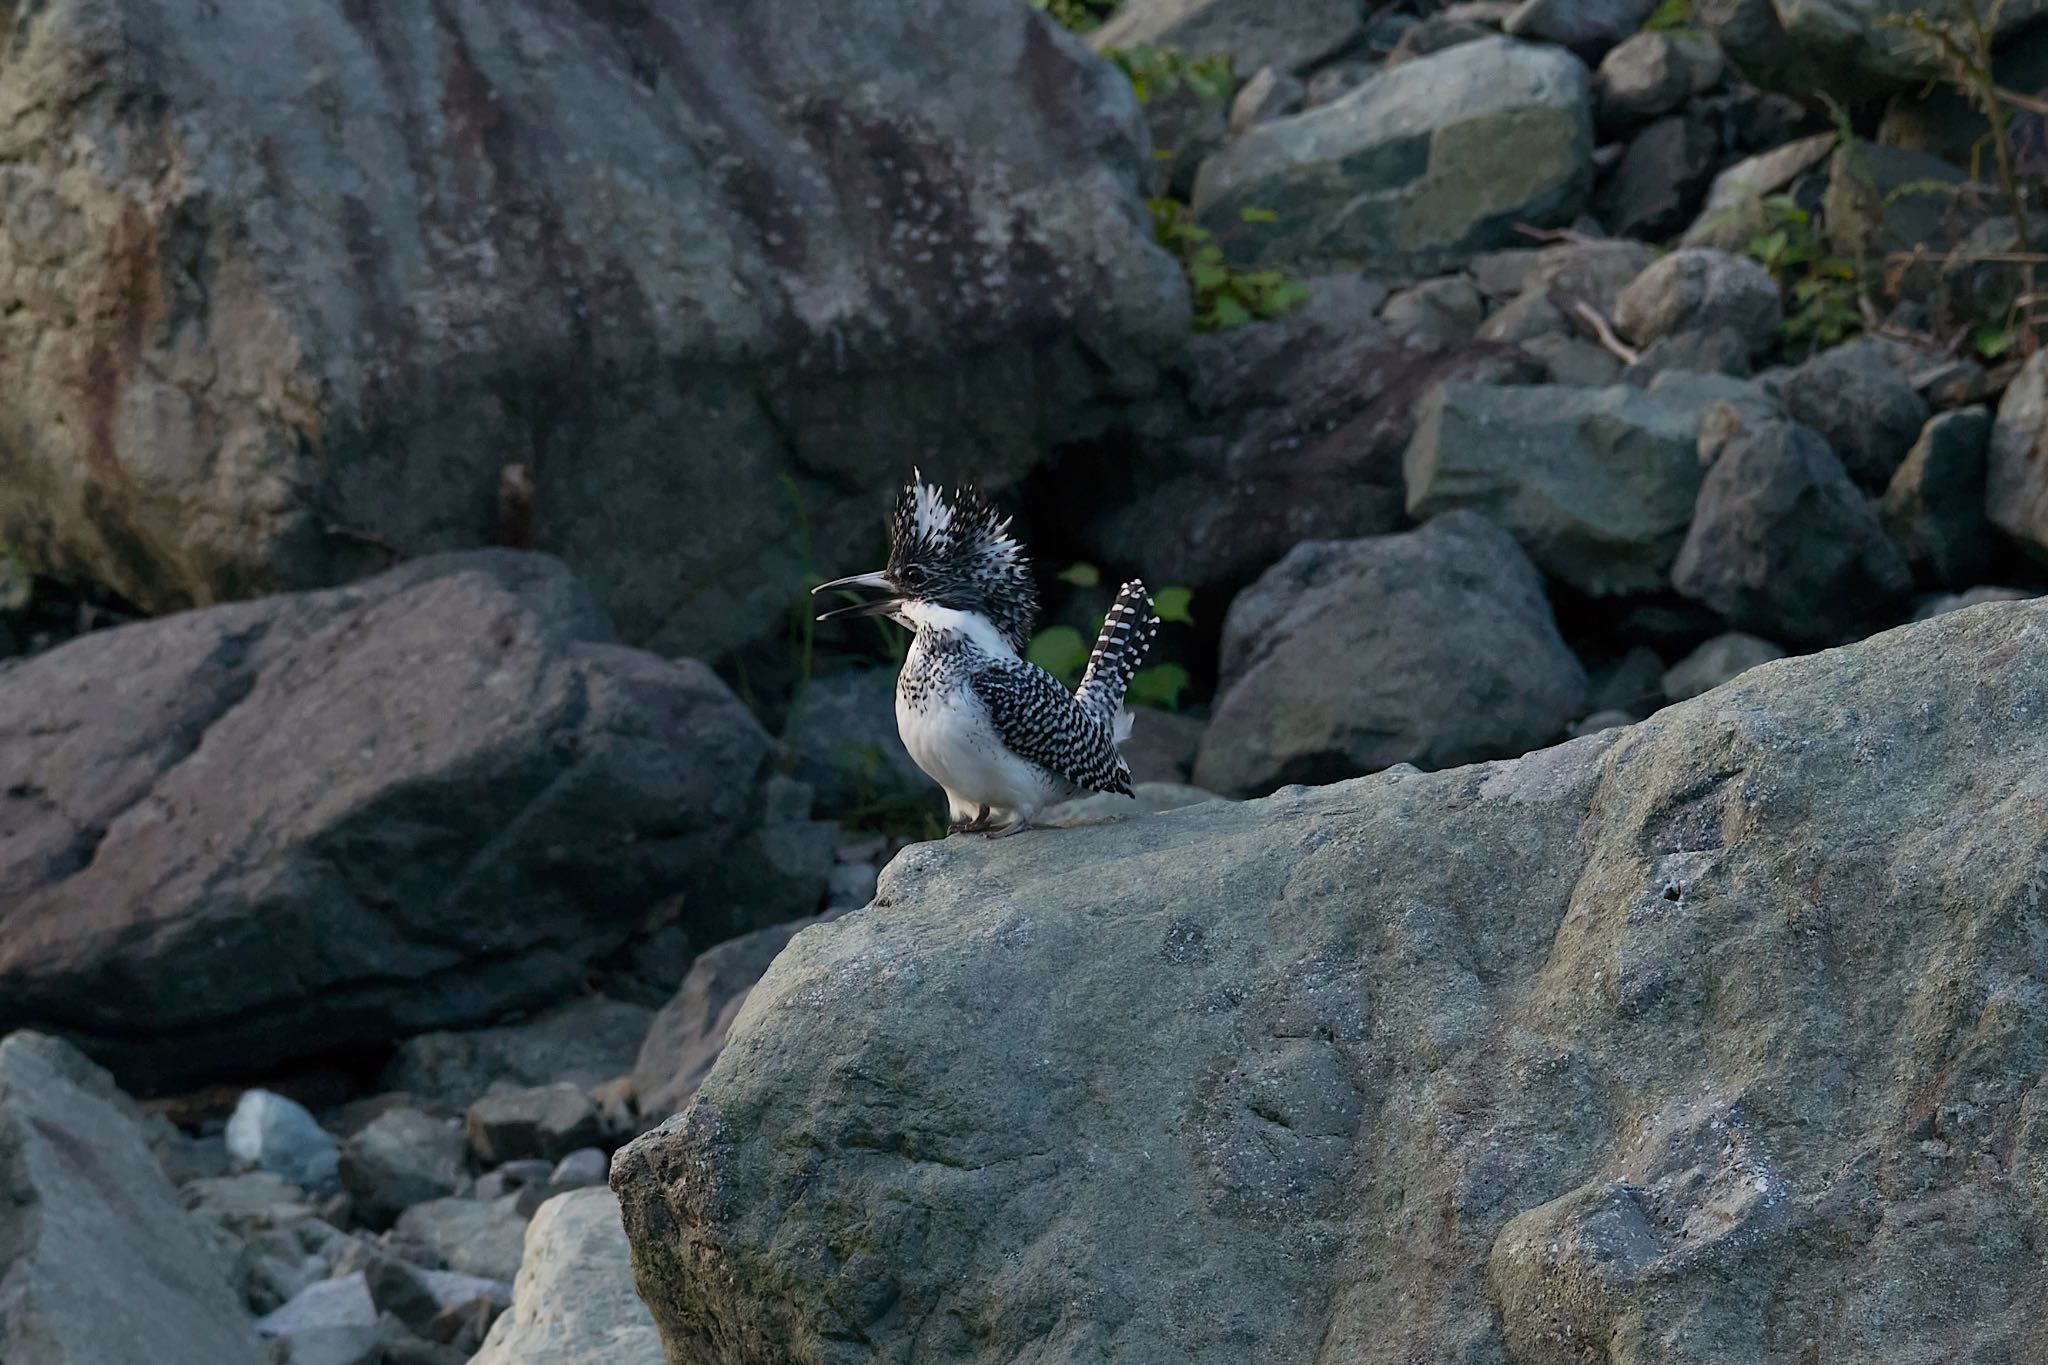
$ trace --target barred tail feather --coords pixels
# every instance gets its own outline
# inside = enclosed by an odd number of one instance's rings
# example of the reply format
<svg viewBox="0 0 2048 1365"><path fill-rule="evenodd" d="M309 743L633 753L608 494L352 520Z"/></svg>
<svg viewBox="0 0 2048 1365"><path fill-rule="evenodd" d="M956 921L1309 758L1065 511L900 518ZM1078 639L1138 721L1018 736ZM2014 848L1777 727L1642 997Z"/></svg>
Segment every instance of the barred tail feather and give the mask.
<svg viewBox="0 0 2048 1365"><path fill-rule="evenodd" d="M1153 613L1151 599L1141 580L1125 582L1108 612L1075 697L1084 708L1108 721L1118 741L1129 734L1129 721L1122 704L1132 677L1142 662L1160 625Z"/></svg>

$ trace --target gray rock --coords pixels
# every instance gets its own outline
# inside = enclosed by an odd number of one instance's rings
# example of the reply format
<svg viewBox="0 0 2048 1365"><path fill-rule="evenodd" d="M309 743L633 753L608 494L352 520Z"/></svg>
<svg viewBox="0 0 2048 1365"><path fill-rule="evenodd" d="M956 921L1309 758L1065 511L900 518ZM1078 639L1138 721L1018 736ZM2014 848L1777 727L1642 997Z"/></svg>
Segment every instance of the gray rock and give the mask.
<svg viewBox="0 0 2048 1365"><path fill-rule="evenodd" d="M1572 336L1548 335L1536 337L1521 343L1522 349L1543 363L1549 383L1576 388L1600 388L1614 383L1622 377L1622 362L1613 353L1594 343Z"/></svg>
<svg viewBox="0 0 2048 1365"><path fill-rule="evenodd" d="M243 1091L224 1131L227 1151L234 1160L272 1172L308 1190L332 1190L337 1179L338 1145L303 1106L285 1097L260 1089Z"/></svg>
<svg viewBox="0 0 2048 1365"><path fill-rule="evenodd" d="M1883 530L1873 509L1819 435L1796 422L1772 421L1755 425L1728 439L1702 484L1693 523L1672 572L1678 592L1712 608L1738 629L1797 643L1827 644L1850 638L1901 614L1913 580L1904 559Z"/></svg>
<svg viewBox="0 0 2048 1365"><path fill-rule="evenodd" d="M609 1157L603 1150L596 1148L584 1148L570 1153L561 1159L547 1180L550 1194L605 1184L608 1176Z"/></svg>
<svg viewBox="0 0 2048 1365"><path fill-rule="evenodd" d="M1202 718L1187 713L1148 709L1135 712L1132 736L1119 747L1136 783L1185 783L1189 778L1206 724Z"/></svg>
<svg viewBox="0 0 2048 1365"><path fill-rule="evenodd" d="M464 1110L498 1081L525 1087L563 1082L589 1088L627 1073L654 1012L646 1006L588 995L548 1009L523 1022L476 1029L425 1033L402 1042L380 1079L382 1088L427 1099L451 1109Z"/></svg>
<svg viewBox="0 0 2048 1365"><path fill-rule="evenodd" d="M1538 293L1559 299L1564 308L1577 301L1588 302L1605 316L1613 315L1622 291L1659 257L1656 250L1645 243L1619 239L1559 243L1538 248L1516 248L1485 253L1473 259L1468 269L1481 292L1494 299L1512 299Z"/></svg>
<svg viewBox="0 0 2048 1365"><path fill-rule="evenodd" d="M340 1155L340 1182L353 1198L357 1217L369 1227L387 1228L410 1206L457 1193L463 1187L468 1143L459 1127L415 1109L399 1108L382 1114L349 1138Z"/></svg>
<svg viewBox="0 0 2048 1365"><path fill-rule="evenodd" d="M185 1206L198 1220L218 1226L240 1238L247 1238L260 1231L289 1227L316 1215L305 1191L275 1173L258 1171L192 1181L179 1191Z"/></svg>
<svg viewBox="0 0 2048 1365"><path fill-rule="evenodd" d="M408 1209L395 1226L396 1235L427 1249L453 1271L490 1280L511 1281L518 1273L527 1217L520 1212L518 1194L490 1201L456 1198L431 1200Z"/></svg>
<svg viewBox="0 0 2048 1365"><path fill-rule="evenodd" d="M1391 68L1463 43L1481 40L1498 35L1498 27L1436 14L1423 19L1404 30L1386 56L1384 66Z"/></svg>
<svg viewBox="0 0 2048 1365"><path fill-rule="evenodd" d="M1516 387L1444 384L1425 398L1405 461L1409 513L1422 521L1454 508L1471 508L1506 527L1540 568L1591 595L1651 592L1664 584L1688 528L1702 477L1695 450L1704 405L1696 395L1650 391L1623 385L1600 389L1574 389L1548 385Z"/></svg>
<svg viewBox="0 0 2048 1365"><path fill-rule="evenodd" d="M1624 368L1623 382L1641 384L1667 374L1695 374L1739 377L1751 374L1753 342L1750 337L1731 327L1719 326L1705 329L1680 331L1660 338L1642 349L1637 360Z"/></svg>
<svg viewBox="0 0 2048 1365"><path fill-rule="evenodd" d="M1239 88L1231 103L1228 126L1231 136L1240 135L1255 125L1299 113L1305 103L1306 88L1301 81L1271 66L1262 66Z"/></svg>
<svg viewBox="0 0 2048 1365"><path fill-rule="evenodd" d="M1784 658L1785 650L1770 641L1739 632L1727 632L1703 643L1662 676L1664 695L1672 702L1684 701L1714 689L1765 663Z"/></svg>
<svg viewBox="0 0 2048 1365"><path fill-rule="evenodd" d="M1415 333L1441 342L1462 342L1472 337L1484 315L1483 302L1471 281L1463 276L1448 276L1424 281L1390 295L1380 312L1381 320L1398 333Z"/></svg>
<svg viewBox="0 0 2048 1365"><path fill-rule="evenodd" d="M1639 645L1631 647L1622 657L1591 671L1589 702L1595 713L1617 711L1639 718L1661 707L1665 700L1663 681L1666 668L1662 658L1655 650Z"/></svg>
<svg viewBox="0 0 2048 1365"><path fill-rule="evenodd" d="M722 1050L727 1032L754 983L806 922L772 926L712 948L697 958L674 998L658 1013L643 1044L633 1074L640 1113L650 1121L677 1111L685 1105Z"/></svg>
<svg viewBox="0 0 2048 1365"><path fill-rule="evenodd" d="M1054 442L1098 433L1110 407L1147 391L1186 338L1185 280L1152 238L1139 199L1146 139L1128 81L1016 0L903 0L849 28L838 0L672 1L563 15L541 0L449 12L426 0L261 6L220 24L209 0L64 0L35 9L0 83L0 105L42 110L15 160L8 201L45 207L0 225L0 272L24 282L7 309L0 375L13 475L0 488L0 536L47 569L104 582L152 611L347 580L405 554L534 541L576 565L633 643L703 658L778 632L803 564L802 524L818 563L852 562L870 545L910 452L928 452L926 472L1013 482ZM66 148L116 149L82 164ZM275 54L318 51L317 68Z"/></svg>
<svg viewBox="0 0 2048 1365"><path fill-rule="evenodd" d="M1811 99L1817 91L1845 101L1860 100L1930 82L1944 72L1936 51L1904 22L1913 14L1933 14L1912 0L1700 0L1691 8L1694 21L1716 37L1735 68L1756 85ZM1978 11L1997 37L2013 34L2031 25L2043 12L2038 0L2022 0Z"/></svg>
<svg viewBox="0 0 2048 1365"><path fill-rule="evenodd" d="M1319 782L1406 762L1435 768L1528 749L1554 737L1585 710L1586 675L1558 636L1540 576L1505 531L1473 512L1449 511L1413 532L1348 542L1309 542L1298 547L1234 601L1225 622L1217 703L1194 772L1199 786L1228 794L1256 793L1294 782Z"/></svg>
<svg viewBox="0 0 2048 1365"><path fill-rule="evenodd" d="M1477 331L1482 340L1503 343L1524 343L1542 337L1564 335L1570 326L1563 312L1544 290L1531 289L1526 291L1494 312Z"/></svg>
<svg viewBox="0 0 2048 1365"><path fill-rule="evenodd" d="M1635 125L1677 110L1691 98L1712 89L1721 78L1725 61L1712 38L1697 32L1648 31L1635 34L1613 47L1601 60L1593 82L1598 112L1602 122L1619 125Z"/></svg>
<svg viewBox="0 0 2048 1365"><path fill-rule="evenodd" d="M1360 7L1343 0L1124 0L1113 16L1087 39L1098 51L1147 45L1175 47L1193 56L1227 52L1240 72L1268 67L1298 75L1353 44L1365 31Z"/></svg>
<svg viewBox="0 0 2048 1365"><path fill-rule="evenodd" d="M1739 254L1746 251L1752 239L1767 230L1771 223L1762 201L1768 196L1785 191L1795 180L1825 163L1835 149L1838 137L1833 132L1812 135L1752 156L1720 172L1713 181L1698 216L1682 238L1681 246L1713 249Z"/></svg>
<svg viewBox="0 0 2048 1365"><path fill-rule="evenodd" d="M1827 440L1853 478L1867 486L1882 487L1898 469L1930 415L1929 405L1881 346L1867 342L1854 342L1817 354L1794 370L1781 387L1786 410L1794 419L1818 431Z"/></svg>
<svg viewBox="0 0 2048 1365"><path fill-rule="evenodd" d="M375 1365L393 1329L380 1315L371 1297L363 1272L314 1283L286 1304L259 1320L256 1327L266 1337L275 1340L283 1365Z"/></svg>
<svg viewBox="0 0 2048 1365"><path fill-rule="evenodd" d="M1305 83L1304 110L1313 110L1332 104L1365 83L1382 69L1380 65L1364 60L1339 60L1319 68Z"/></svg>
<svg viewBox="0 0 2048 1365"><path fill-rule="evenodd" d="M2048 562L2048 351L2040 351L2028 359L1999 402L1990 441L1985 508L1991 523L2034 559Z"/></svg>
<svg viewBox="0 0 2048 1365"><path fill-rule="evenodd" d="M894 697L896 676L891 669L875 668L828 674L805 683L793 704L783 739L796 756L795 776L815 789L817 811L845 823L864 822L931 808L939 788L911 759L897 732Z"/></svg>
<svg viewBox="0 0 2048 1365"><path fill-rule="evenodd" d="M1844 1361L1934 1361L1965 1347L1987 1359L2027 1360L2039 1335L2031 1229L2047 1196L2032 1175L2048 1157L2031 991L2039 948L2023 931L2048 830L2016 806L2044 792L2048 604L1988 607L1763 670L1635 726L1510 762L1435 774L1399 773L1066 834L909 848L885 875L889 908L809 932L776 963L691 1109L621 1152L615 1174L640 1289L676 1360L768 1360L858 1339L862 1356L1175 1360L1207 1365L1312 1360L1338 1343L1346 1359L1780 1361L1821 1340Z"/></svg>
<svg viewBox="0 0 2048 1365"><path fill-rule="evenodd" d="M511 1311L498 1320L472 1365L664 1365L663 1347L653 1319L634 1290L629 1248L616 1196L605 1188L566 1193L541 1205L529 1229Z"/></svg>
<svg viewBox="0 0 2048 1365"><path fill-rule="evenodd" d="M423 1269L396 1257L385 1256L374 1259L361 1277L378 1313L392 1315L419 1336L444 1340L458 1330L457 1325L474 1317L484 1317L486 1326L510 1306L512 1288L509 1283L456 1272Z"/></svg>
<svg viewBox="0 0 2048 1365"><path fill-rule="evenodd" d="M1055 828L1075 828L1112 821L1147 817L1210 801L1230 799L1196 787L1177 783L1138 783L1132 796L1099 792L1060 803L1045 812L1042 823Z"/></svg>
<svg viewBox="0 0 2048 1365"><path fill-rule="evenodd" d="M830 876L828 899L830 906L842 909L858 908L866 905L873 897L878 868L872 863L835 862Z"/></svg>
<svg viewBox="0 0 2048 1365"><path fill-rule="evenodd" d="M123 1074L163 1087L492 1018L576 990L590 961L626 941L661 895L720 870L740 827L755 818L770 741L710 669L610 645L601 613L556 560L501 551L423 560L350 588L221 607L86 635L0 675L0 826L12 830L0 867L0 1027L35 1018L66 1028Z"/></svg>
<svg viewBox="0 0 2048 1365"><path fill-rule="evenodd" d="M1616 709L1608 709L1593 712L1571 726L1567 732L1570 738L1576 739L1635 724L1638 717L1627 711Z"/></svg>
<svg viewBox="0 0 2048 1365"><path fill-rule="evenodd" d="M1609 229L1619 235L1654 240L1672 236L1693 219L1719 161L1722 137L1714 121L1696 109L1655 119L1630 138L1619 165L1602 185L1594 203L1596 212Z"/></svg>
<svg viewBox="0 0 2048 1365"><path fill-rule="evenodd" d="M1598 62L1605 51L1636 32L1654 8L1655 0L1524 0L1506 21L1506 32L1519 37L1567 46L1588 62Z"/></svg>
<svg viewBox="0 0 2048 1365"><path fill-rule="evenodd" d="M1923 581L1956 589L1977 581L1990 568L1993 535L1985 513L1986 469L1992 426L1991 410L1980 406L1939 413L1929 420L1891 480L1880 503L1880 521Z"/></svg>
<svg viewBox="0 0 2048 1365"><path fill-rule="evenodd" d="M1749 258L1703 248L1684 248L1663 257L1643 271L1619 296L1614 321L1621 334L1643 346L1675 334L1728 328L1745 340L1751 356L1760 356L1774 346L1783 309L1777 284L1760 264Z"/></svg>
<svg viewBox="0 0 2048 1365"><path fill-rule="evenodd" d="M1570 222L1583 207L1591 179L1590 95L1586 69L1565 53L1500 37L1457 46L1382 72L1330 105L1252 129L1202 166L1193 205L1204 224L1234 233L1226 249L1241 261L1269 264L1346 261L1386 272L1435 273L1516 238L1516 225L1552 226ZM1240 223L1245 207L1265 207L1277 216L1272 223Z"/></svg>
<svg viewBox="0 0 2048 1365"><path fill-rule="evenodd" d="M544 1187L553 1175L555 1164L537 1159L522 1159L505 1163L479 1178L473 1192L475 1198L485 1202L493 1202L509 1194L536 1187Z"/></svg>
<svg viewBox="0 0 2048 1365"><path fill-rule="evenodd" d="M1915 622L1931 620L1936 617L1986 604L2030 600L2040 595L2031 591L1986 585L1955 593L1929 595L1917 605L1912 618Z"/></svg>
<svg viewBox="0 0 2048 1365"><path fill-rule="evenodd" d="M1831 158L1820 213L1829 247L1856 260L1923 247L1936 256L1957 244L1951 234L1958 217L1953 210L1955 197L1969 178L1967 170L1929 154L1859 141L1854 147L1838 146Z"/></svg>
<svg viewBox="0 0 2048 1365"><path fill-rule="evenodd" d="M150 1151L136 1109L103 1072L67 1044L41 1034L18 1032L0 1039L0 1360L25 1365L262 1365L264 1353L236 1296Z"/></svg>
<svg viewBox="0 0 2048 1365"><path fill-rule="evenodd" d="M490 1167L518 1159L558 1160L570 1152L595 1143L602 1134L596 1107L584 1090L566 1083L547 1086L496 1090L476 1100L466 1112L465 1127L471 1149L482 1163Z"/></svg>

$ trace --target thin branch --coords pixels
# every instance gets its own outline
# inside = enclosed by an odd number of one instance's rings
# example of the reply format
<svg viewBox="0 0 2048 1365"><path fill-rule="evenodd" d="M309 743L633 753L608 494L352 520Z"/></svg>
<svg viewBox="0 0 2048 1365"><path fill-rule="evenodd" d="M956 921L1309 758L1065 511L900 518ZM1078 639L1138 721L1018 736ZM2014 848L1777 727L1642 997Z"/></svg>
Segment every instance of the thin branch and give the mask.
<svg viewBox="0 0 2048 1365"><path fill-rule="evenodd" d="M1640 360L1640 353L1622 341L1599 311L1586 301L1579 301L1573 305L1572 312L1588 324L1594 331L1601 346L1619 358L1627 365L1634 365Z"/></svg>

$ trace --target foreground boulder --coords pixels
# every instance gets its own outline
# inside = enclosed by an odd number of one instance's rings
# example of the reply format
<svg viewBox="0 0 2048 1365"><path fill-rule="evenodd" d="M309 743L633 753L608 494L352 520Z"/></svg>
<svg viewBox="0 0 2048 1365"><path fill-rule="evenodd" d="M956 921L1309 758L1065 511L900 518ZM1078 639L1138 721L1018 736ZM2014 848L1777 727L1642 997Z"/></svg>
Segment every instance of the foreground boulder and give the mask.
<svg viewBox="0 0 2048 1365"><path fill-rule="evenodd" d="M1218 696L1195 768L1196 785L1225 794L1259 794L1286 783L1328 781L1401 763L1435 767L1525 751L1558 736L1585 708L1587 676L1560 637L1538 572L1505 531L1475 513L1458 509L1413 532L1351 541L1303 543L1233 602L1225 622Z"/></svg>
<svg viewBox="0 0 2048 1365"><path fill-rule="evenodd" d="M0 674L0 1029L31 1023L65 1029L131 1081L160 1087L466 1023L574 992L590 959L622 943L661 900L714 869L756 802L770 741L709 669L608 644L604 617L558 562L541 556L483 552L418 562L353 588L220 607L86 636Z"/></svg>
<svg viewBox="0 0 2048 1365"><path fill-rule="evenodd" d="M876 907L801 933L758 985L695 1103L614 1161L638 1282L675 1360L728 1363L792 1359L1569 1362L2029 1359L2038 1341L2048 1131L2038 865L2048 853L2048 734L2039 723L2048 605L1984 606L1818 656L1772 664L1644 722L1513 761L1433 774L1402 772L1101 827L914 846L889 868Z"/></svg>
<svg viewBox="0 0 2048 1365"><path fill-rule="evenodd" d="M664 1365L663 1345L646 1307L635 1295L627 1244L616 1197L608 1189L596 1188L564 1194L541 1205L528 1228L511 1311L498 1319L472 1365Z"/></svg>
<svg viewBox="0 0 2048 1365"><path fill-rule="evenodd" d="M620 6L287 0L224 12L206 0L57 0L14 15L0 107L24 112L6 136L11 213L0 224L0 424L8 433L0 535L39 563L106 583L152 610L328 583L384 566L387 545L410 554L529 540L566 557L592 584L628 640L704 658L781 627L807 524L817 564L862 559L910 456L1000 483L1031 467L1048 441L1090 434L1108 404L1145 391L1186 332L1186 289L1176 264L1154 247L1138 194L1146 145L1129 82L1043 16L1012 0L883 0L850 25L838 0L663 0Z"/></svg>
<svg viewBox="0 0 2048 1365"><path fill-rule="evenodd" d="M20 1031L0 1040L0 1360L23 1365L261 1365L267 1358L254 1328L150 1150L133 1107L106 1075L66 1043Z"/></svg>
<svg viewBox="0 0 2048 1365"><path fill-rule="evenodd" d="M1243 260L1265 263L1336 262L1367 264L1381 274L1442 272L1489 248L1527 242L1517 226L1568 223L1582 208L1593 177L1590 77L1582 63L1562 50L1497 37L1461 44L1379 73L1328 105L1254 127L1204 164L1196 185L1194 207L1208 226L1229 234L1226 249ZM1245 208L1270 210L1271 222L1240 221Z"/></svg>

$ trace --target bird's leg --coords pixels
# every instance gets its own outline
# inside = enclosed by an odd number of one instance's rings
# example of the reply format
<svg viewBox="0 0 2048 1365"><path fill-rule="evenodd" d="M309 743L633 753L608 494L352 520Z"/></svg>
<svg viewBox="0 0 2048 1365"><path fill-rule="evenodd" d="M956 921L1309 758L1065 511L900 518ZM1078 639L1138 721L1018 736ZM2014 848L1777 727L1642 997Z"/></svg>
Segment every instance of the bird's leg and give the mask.
<svg viewBox="0 0 2048 1365"><path fill-rule="evenodd" d="M975 808L969 803L961 802L948 791L948 800L950 820L947 826L947 834L977 832L986 827L987 807L982 807L978 818L970 818L967 812Z"/></svg>
<svg viewBox="0 0 2048 1365"><path fill-rule="evenodd" d="M974 819L949 825L949 832L968 833L985 832L990 826L991 812L989 805L984 804L979 807L978 813Z"/></svg>
<svg viewBox="0 0 2048 1365"><path fill-rule="evenodd" d="M1009 822L988 832L986 837L991 839L1010 836L1032 827L1030 821L1021 811L1014 812Z"/></svg>

